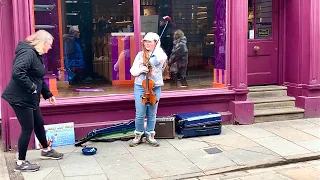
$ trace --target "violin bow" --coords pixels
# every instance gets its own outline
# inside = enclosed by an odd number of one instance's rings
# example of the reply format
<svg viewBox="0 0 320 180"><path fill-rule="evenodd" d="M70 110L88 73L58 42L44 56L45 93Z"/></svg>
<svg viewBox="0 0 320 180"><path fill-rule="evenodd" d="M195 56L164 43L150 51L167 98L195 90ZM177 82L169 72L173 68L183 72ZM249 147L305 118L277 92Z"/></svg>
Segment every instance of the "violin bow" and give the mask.
<svg viewBox="0 0 320 180"><path fill-rule="evenodd" d="M165 26L160 35L159 38L156 43L155 47L151 53L146 64L147 67L149 67L149 61L154 52L156 48L158 43L163 35L165 30L166 30L167 27L169 22L171 21L171 17L169 16L164 16L163 18L164 22L165 20L166 22Z"/></svg>

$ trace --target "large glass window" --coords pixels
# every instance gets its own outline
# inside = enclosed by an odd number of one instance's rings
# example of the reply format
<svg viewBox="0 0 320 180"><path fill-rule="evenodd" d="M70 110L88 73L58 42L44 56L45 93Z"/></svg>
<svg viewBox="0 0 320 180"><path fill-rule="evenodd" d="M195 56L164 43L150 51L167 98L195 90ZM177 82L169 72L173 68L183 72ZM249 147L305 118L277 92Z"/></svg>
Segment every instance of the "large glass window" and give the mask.
<svg viewBox="0 0 320 180"><path fill-rule="evenodd" d="M47 70L48 74L53 74L57 73L57 69L60 65L61 61L60 51L59 24L59 13L57 4L56 0L34 0L34 14L35 26L35 30L38 30L43 29L49 32L55 37L55 41L53 43L53 49L49 51L49 53L43 56L43 58L46 70Z"/></svg>
<svg viewBox="0 0 320 180"><path fill-rule="evenodd" d="M127 93L133 90L129 83L123 86L113 83L119 77L125 76L123 71L118 72L116 66L117 59L124 56L124 49L130 50L134 47L127 47L123 40L131 37L131 42L134 42L133 37L133 4L132 0L79 0L77 1L66 1L66 22L67 30L64 36L72 39L73 43L69 43L67 38L64 39L64 51L66 67L65 81L69 81L70 86L67 88L62 86L59 90L61 96L103 95L106 94ZM76 42L78 51L72 48ZM80 34L73 34L74 28ZM77 53L69 52L70 49ZM127 67L126 71L130 70Z"/></svg>
<svg viewBox="0 0 320 180"><path fill-rule="evenodd" d="M59 97L86 96L94 96L112 94L132 93L134 80L129 71L135 56L135 48L134 25L133 0L52 0L48 1L42 0L34 0L35 4L45 4L51 6L35 6L39 12L35 12L37 29L46 29L54 35L55 39L54 47L46 57L48 74L57 74ZM165 80L164 90L195 89L217 87L225 87L227 83L225 54L226 50L226 0L140 0L141 35L151 31L160 34L165 24L161 21L164 16L170 16L172 19L161 40L162 47L170 58L178 40L174 38L175 31L181 30L186 38L186 43L188 50L185 54L188 58L186 77L188 87L181 87L181 75L177 73L178 86L170 86L171 79Z"/></svg>
<svg viewBox="0 0 320 180"><path fill-rule="evenodd" d="M165 16L170 16L172 19L164 33L161 42L163 48L169 57L176 54L172 52L175 48L177 40L173 37L176 30L182 30L185 34L188 49L187 80L189 89L208 88L214 84L215 87L224 87L226 83L225 49L226 35L226 0L161 0L141 0L141 14L142 16L141 21L142 31L145 32L151 31L156 28L150 26L149 21L159 19L157 33L161 34L162 31L165 24L160 20ZM168 82L165 87L167 89L172 89ZM156 23L152 24L156 27Z"/></svg>

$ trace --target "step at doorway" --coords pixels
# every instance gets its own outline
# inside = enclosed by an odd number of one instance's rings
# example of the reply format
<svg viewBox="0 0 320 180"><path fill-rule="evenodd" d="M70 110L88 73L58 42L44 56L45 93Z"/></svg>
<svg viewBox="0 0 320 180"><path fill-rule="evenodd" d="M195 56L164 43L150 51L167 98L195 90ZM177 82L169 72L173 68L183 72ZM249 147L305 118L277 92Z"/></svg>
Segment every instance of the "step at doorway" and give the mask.
<svg viewBox="0 0 320 180"><path fill-rule="evenodd" d="M248 100L254 102L254 113L255 123L268 122L289 120L300 119L304 117L304 109L299 108L295 107L295 98L287 95L287 87L283 86L270 85L266 86L255 86L249 87Z"/></svg>

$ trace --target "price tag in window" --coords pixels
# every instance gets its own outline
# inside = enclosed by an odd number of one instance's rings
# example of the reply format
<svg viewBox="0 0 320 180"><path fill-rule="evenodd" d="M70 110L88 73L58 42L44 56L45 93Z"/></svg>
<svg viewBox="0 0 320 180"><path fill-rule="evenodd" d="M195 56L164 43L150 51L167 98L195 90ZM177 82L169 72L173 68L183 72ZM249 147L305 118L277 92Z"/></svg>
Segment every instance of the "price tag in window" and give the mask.
<svg viewBox="0 0 320 180"><path fill-rule="evenodd" d="M249 39L254 39L254 30L249 30Z"/></svg>

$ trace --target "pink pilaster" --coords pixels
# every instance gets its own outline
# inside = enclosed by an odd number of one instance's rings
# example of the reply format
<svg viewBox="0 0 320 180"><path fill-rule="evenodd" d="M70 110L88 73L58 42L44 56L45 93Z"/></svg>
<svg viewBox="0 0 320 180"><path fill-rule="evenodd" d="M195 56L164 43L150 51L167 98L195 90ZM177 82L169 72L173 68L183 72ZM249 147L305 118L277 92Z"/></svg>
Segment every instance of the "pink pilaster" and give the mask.
<svg viewBox="0 0 320 180"><path fill-rule="evenodd" d="M230 102L230 109L233 115L233 122L241 124L249 124L253 123L254 118L253 107L253 103L247 100L248 87L247 86L247 49L248 13L248 0L227 0L227 14L231 16L229 16L227 22L230 22L230 28L226 31L229 31L228 38L229 46L230 50L231 72L231 86L236 93L235 97L235 101Z"/></svg>
<svg viewBox="0 0 320 180"><path fill-rule="evenodd" d="M12 31L13 27L12 20L13 22L12 11L12 4L11 0L0 0L0 34L2 35L0 39L0 61L1 59L0 68L1 68L0 73L0 91L1 95L9 80L12 62L14 52L13 33ZM8 124L9 118L14 112L9 108L7 103L1 98L1 111L2 117L1 124L3 148L8 150ZM6 62L1 60L6 59Z"/></svg>
<svg viewBox="0 0 320 180"><path fill-rule="evenodd" d="M310 69L309 74L307 72L307 75L309 75L307 79L308 79L309 86L314 87L318 87L317 90L320 91L320 55L319 51L320 47L320 1L318 0L311 0L310 7L311 5L311 11L310 9L311 14L310 17L311 15L310 21L311 19L310 26L310 66L309 64ZM316 95L316 96L320 96L319 91ZM303 95L309 95L303 93Z"/></svg>
<svg viewBox="0 0 320 180"><path fill-rule="evenodd" d="M135 46L134 46L135 48L135 54L138 54L139 51L141 51L141 30L140 13L140 0L133 0L133 4L134 18L134 30L135 44L134 42ZM137 38L138 37L140 38Z"/></svg>
<svg viewBox="0 0 320 180"><path fill-rule="evenodd" d="M301 108L305 108L305 117L320 117L320 55L319 51L320 47L320 0L309 0L310 3L305 3L301 9L301 13L303 18L301 23L307 23L308 26L302 26L302 33L301 44L306 45L301 48L301 53L302 55L300 60L302 67L300 75L301 77L301 92L297 98L296 105ZM307 34L307 37L303 36ZM305 59L309 59L306 62Z"/></svg>
<svg viewBox="0 0 320 180"><path fill-rule="evenodd" d="M230 42L231 74L231 84L235 90L240 91L247 91L247 46L248 18L248 0L240 0L234 1L228 0L230 8L228 8L230 16L230 20L231 26L229 30L230 34Z"/></svg>
<svg viewBox="0 0 320 180"><path fill-rule="evenodd" d="M0 32L1 36L0 41L0 56L1 64L0 76L1 80L0 83L0 93L2 93L9 81L11 76L12 64L14 56L15 47L19 41L25 39L31 32L30 9L31 0L26 0L22 1L18 0L0 0ZM14 116L13 110L9 106L5 101L1 99L2 122L1 122L3 146L6 151L9 147L9 118Z"/></svg>

